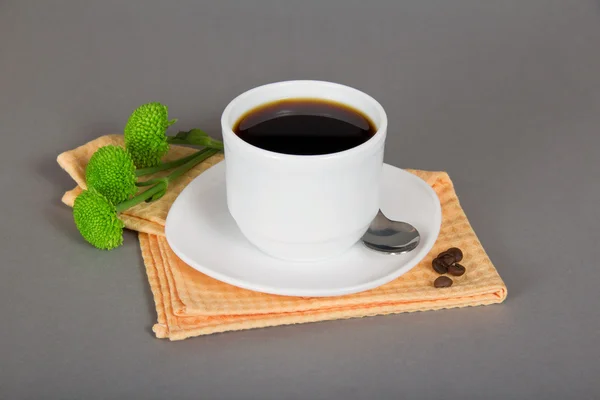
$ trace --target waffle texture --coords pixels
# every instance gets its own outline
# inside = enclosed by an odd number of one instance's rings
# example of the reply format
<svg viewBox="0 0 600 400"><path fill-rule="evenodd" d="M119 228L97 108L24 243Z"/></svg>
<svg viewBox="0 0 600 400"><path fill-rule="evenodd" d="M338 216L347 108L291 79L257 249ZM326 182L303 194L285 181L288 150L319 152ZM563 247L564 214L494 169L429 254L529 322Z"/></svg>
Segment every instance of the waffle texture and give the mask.
<svg viewBox="0 0 600 400"><path fill-rule="evenodd" d="M238 288L211 278L190 267L178 258L169 247L164 235L164 223L171 204L187 184L201 173L222 160L222 154L209 159L169 186L169 193L156 202L137 206L120 215L128 229L139 231L140 245L149 283L156 307L157 322L152 328L157 337L180 340L190 337L221 332L281 325L460 307L486 305L503 302L507 295L506 286L479 241L460 204L451 180L445 172L407 170L429 183L438 195L442 208L442 224L440 234L431 252L409 272L389 283L366 292L336 297L309 298L271 295ZM85 186L85 165L96 149L107 144L123 145L123 137L119 135L107 135L58 156L59 165L73 177L78 186L64 195L62 201L71 207L75 197ZM439 275L432 270L431 262L436 255L450 247L460 247L465 256L462 262L468 272L460 277L452 277L455 283L451 288L438 289L433 287L433 282ZM195 149L172 146L164 160L173 160L189 154Z"/></svg>

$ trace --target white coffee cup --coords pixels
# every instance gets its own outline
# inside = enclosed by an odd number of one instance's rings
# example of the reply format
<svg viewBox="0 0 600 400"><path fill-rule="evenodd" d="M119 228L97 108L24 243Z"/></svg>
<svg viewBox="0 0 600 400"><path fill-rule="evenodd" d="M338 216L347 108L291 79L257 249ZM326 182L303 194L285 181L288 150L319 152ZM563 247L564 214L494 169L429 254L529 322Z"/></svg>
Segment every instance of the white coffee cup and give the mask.
<svg viewBox="0 0 600 400"><path fill-rule="evenodd" d="M244 236L257 247L271 256L291 261L313 261L325 259L343 253L360 240L379 209L379 185L387 127L387 116L382 106L370 96L356 89L339 84L321 81L300 80L279 82L257 87L241 94L229 103L222 114L221 122L225 153L227 202L229 211ZM234 133L234 125L243 115L261 105L279 100L295 98L323 99L347 105L366 115L378 129L370 139L356 147L336 153L320 155L293 155L271 152L249 144Z"/></svg>

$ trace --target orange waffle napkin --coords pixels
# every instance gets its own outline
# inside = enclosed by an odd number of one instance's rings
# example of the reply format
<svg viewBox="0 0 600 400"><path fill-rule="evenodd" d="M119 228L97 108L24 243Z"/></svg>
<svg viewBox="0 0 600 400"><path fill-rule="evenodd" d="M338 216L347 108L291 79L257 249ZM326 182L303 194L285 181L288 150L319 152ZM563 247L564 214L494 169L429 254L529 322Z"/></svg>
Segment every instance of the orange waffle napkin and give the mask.
<svg viewBox="0 0 600 400"><path fill-rule="evenodd" d="M154 297L158 321L152 328L157 337L179 340L194 336L227 331L328 320L501 303L507 296L506 287L484 250L460 205L451 180L446 173L415 170L407 170L428 182L438 194L442 207L442 225L438 240L429 254L409 272L393 281L378 288L352 295L318 298L289 297L265 294L238 288L211 278L191 268L177 257L169 247L164 235L164 224L170 205L185 186L199 174L222 160L222 155L217 155L196 167L169 187L169 193L155 203L142 204L126 211L122 216L127 228L139 231L140 244L150 286ZM124 145L122 135L109 135L101 137L78 148L61 154L58 158L59 163L73 178L79 186L63 195L64 204L72 206L74 198L85 186L84 170L89 158L98 147L108 144ZM454 284L451 288L437 289L431 284L438 275L430 268L434 256L450 247L460 247L463 251L465 259L461 262L468 272L461 277L453 277ZM166 159L171 160L187 155L195 150L173 145Z"/></svg>

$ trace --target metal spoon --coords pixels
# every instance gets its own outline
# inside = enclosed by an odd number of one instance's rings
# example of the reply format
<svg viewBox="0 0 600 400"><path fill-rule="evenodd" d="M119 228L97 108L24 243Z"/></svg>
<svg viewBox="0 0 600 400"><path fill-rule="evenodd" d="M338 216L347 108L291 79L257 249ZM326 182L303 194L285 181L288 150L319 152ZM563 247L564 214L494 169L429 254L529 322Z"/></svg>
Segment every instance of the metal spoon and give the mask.
<svg viewBox="0 0 600 400"><path fill-rule="evenodd" d="M384 215L380 209L366 233L362 237L363 243L370 249L388 254L395 255L412 251L417 247L420 241L420 235L417 229L409 223L391 220Z"/></svg>

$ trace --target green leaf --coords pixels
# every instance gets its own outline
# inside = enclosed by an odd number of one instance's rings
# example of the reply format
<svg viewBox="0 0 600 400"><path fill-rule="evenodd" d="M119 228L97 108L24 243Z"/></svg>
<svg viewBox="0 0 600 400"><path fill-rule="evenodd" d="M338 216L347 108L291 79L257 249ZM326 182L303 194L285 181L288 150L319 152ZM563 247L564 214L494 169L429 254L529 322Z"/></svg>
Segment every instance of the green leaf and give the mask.
<svg viewBox="0 0 600 400"><path fill-rule="evenodd" d="M200 129L194 128L196 129L191 129L190 131L186 131L178 132L176 136L175 137L179 139L185 140L190 142L201 141L206 140L204 139L208 137L208 134Z"/></svg>

